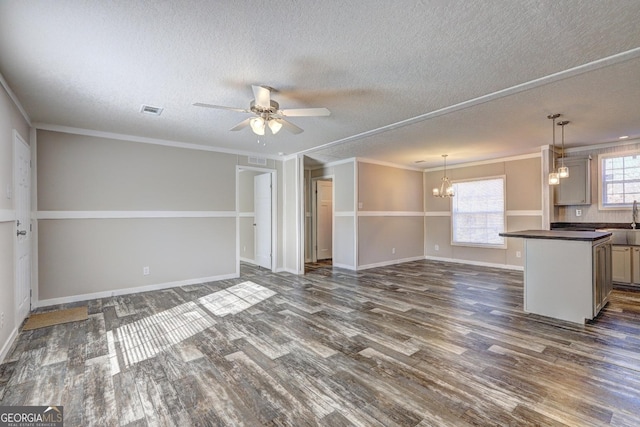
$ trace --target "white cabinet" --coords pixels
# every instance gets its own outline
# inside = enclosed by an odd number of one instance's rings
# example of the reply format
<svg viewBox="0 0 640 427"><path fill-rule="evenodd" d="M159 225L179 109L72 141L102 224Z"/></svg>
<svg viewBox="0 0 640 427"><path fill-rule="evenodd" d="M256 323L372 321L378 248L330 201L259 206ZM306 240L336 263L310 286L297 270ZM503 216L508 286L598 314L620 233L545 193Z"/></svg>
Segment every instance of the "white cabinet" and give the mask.
<svg viewBox="0 0 640 427"><path fill-rule="evenodd" d="M554 202L556 206L575 205L591 205L590 168L590 158L565 158L564 163L569 169L569 177L560 179L560 184L554 186ZM557 168L561 164L562 160L558 159L556 163Z"/></svg>
<svg viewBox="0 0 640 427"><path fill-rule="evenodd" d="M631 283L632 277L631 247L627 246L612 246L612 278L613 282L624 283ZM637 270L640 276L640 253L638 254L639 260L639 267Z"/></svg>

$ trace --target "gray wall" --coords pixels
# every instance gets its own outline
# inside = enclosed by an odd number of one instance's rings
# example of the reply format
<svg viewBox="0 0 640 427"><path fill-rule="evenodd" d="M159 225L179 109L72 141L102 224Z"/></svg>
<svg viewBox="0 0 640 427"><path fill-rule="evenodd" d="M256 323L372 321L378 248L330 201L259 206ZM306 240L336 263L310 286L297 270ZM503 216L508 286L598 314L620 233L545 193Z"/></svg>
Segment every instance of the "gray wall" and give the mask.
<svg viewBox="0 0 640 427"><path fill-rule="evenodd" d="M233 155L48 131L38 131L38 207L40 219L38 225L39 255L39 299L50 302L79 295L108 293L148 285L162 286L176 283L233 276L237 274L235 225L236 209L235 185L237 157ZM150 275L142 275L144 266L149 266ZM126 218L131 213L142 218ZM96 215L99 219L86 219Z"/></svg>
<svg viewBox="0 0 640 427"><path fill-rule="evenodd" d="M569 222L601 222L624 223L632 223L631 209L627 208L616 210L599 210L598 201L598 182L600 178L600 166L598 160L598 154L621 153L631 151L640 152L640 139L616 146L612 146L588 150L583 149L577 150L571 150L567 155L568 158L572 157L585 158L591 155L592 157L590 174L591 176L591 205L569 206L555 207L552 221ZM579 218L576 214L576 209L580 209L583 213Z"/></svg>
<svg viewBox="0 0 640 427"><path fill-rule="evenodd" d="M3 354L7 351L12 337L16 334L19 326L15 318L14 264L14 246L16 227L13 197L7 197L7 187L13 191L13 153L14 139L13 132L15 128L25 141L29 142L30 130L29 125L9 96L4 87L0 85L0 296L0 313L4 314L4 324L0 329L0 363Z"/></svg>

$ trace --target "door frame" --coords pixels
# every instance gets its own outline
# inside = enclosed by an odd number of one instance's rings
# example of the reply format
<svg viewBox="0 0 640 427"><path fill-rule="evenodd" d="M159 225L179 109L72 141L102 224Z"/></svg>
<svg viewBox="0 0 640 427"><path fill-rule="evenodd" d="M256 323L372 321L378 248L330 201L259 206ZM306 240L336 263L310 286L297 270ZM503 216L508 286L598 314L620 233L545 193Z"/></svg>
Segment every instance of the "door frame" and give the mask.
<svg viewBox="0 0 640 427"><path fill-rule="evenodd" d="M236 270L239 277L240 271L240 231L239 198L239 175L242 170L246 170L272 174L271 175L271 249L272 253L271 262L271 271L275 272L278 264L279 255L277 249L278 245L277 232L277 170L273 169L249 166L236 165L236 247Z"/></svg>
<svg viewBox="0 0 640 427"><path fill-rule="evenodd" d="M14 317L16 328L19 327L22 322L29 314L33 306L33 268L34 238L31 214L32 208L31 206L32 202L33 184L32 167L30 167L29 176L29 193L27 196L29 201L28 224L29 228L27 232L29 233L29 258L30 264L28 269L29 281L29 307L24 315L18 310L19 306L19 298L20 292L18 278L18 237L16 232L14 235L13 266L14 288ZM19 189L17 183L17 148L19 143L27 149L29 156L30 166L32 163L32 152L31 147L20 134L17 130L13 129L13 157L12 161L13 173L13 195L16 230L17 230L18 213L15 204Z"/></svg>
<svg viewBox="0 0 640 427"><path fill-rule="evenodd" d="M332 258L335 251L335 237L334 233L335 227L335 179L333 174L331 175L326 175L319 177L315 177L311 178L311 237L311 262L317 262L317 227L318 221L317 217L318 213L317 206L317 185L318 181L332 181L332 209L331 213L332 219Z"/></svg>

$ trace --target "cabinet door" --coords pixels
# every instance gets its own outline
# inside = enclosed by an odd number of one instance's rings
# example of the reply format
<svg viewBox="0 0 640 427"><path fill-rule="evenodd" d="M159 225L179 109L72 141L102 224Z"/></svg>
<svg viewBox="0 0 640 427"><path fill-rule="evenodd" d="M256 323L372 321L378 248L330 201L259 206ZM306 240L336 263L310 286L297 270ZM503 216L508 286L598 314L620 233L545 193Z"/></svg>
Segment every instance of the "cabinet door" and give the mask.
<svg viewBox="0 0 640 427"><path fill-rule="evenodd" d="M614 282L625 283L631 283L631 251L629 246L613 246L612 251L612 279Z"/></svg>
<svg viewBox="0 0 640 427"><path fill-rule="evenodd" d="M554 201L555 205L587 205L591 204L590 171L590 159L586 158L576 159L564 159L564 164L569 168L569 177L560 179L560 184L554 186ZM558 159L555 166L560 167L562 160Z"/></svg>
<svg viewBox="0 0 640 427"><path fill-rule="evenodd" d="M632 283L640 284L640 247L632 247L631 253L632 259Z"/></svg>

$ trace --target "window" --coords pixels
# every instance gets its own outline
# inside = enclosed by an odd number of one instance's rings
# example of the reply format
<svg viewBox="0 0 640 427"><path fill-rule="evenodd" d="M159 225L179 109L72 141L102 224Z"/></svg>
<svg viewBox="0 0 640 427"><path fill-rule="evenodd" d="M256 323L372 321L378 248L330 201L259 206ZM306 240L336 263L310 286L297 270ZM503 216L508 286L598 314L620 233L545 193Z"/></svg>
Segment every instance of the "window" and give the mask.
<svg viewBox="0 0 640 427"><path fill-rule="evenodd" d="M633 153L620 153L604 155L600 156L601 177L600 186L600 207L612 209L629 207L635 199L640 201L640 153L635 152Z"/></svg>
<svg viewBox="0 0 640 427"><path fill-rule="evenodd" d="M455 195L452 199L452 244L474 246L496 247L505 248L505 239L498 234L504 232L505 216L505 177L493 177L489 178L469 181L455 182L453 184Z"/></svg>

